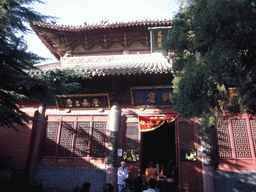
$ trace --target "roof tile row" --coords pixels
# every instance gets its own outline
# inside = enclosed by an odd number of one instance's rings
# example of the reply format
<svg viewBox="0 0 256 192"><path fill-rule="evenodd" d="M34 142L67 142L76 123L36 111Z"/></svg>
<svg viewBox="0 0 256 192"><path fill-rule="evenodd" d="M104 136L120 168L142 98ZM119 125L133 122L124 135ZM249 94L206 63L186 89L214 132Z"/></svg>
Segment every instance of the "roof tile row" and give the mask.
<svg viewBox="0 0 256 192"><path fill-rule="evenodd" d="M108 23L102 23L90 24L73 26L69 25L62 25L50 23L41 23L35 22L30 24L33 26L37 26L45 28L58 30L67 31L77 31L101 29L119 28L126 27L134 27L138 26L143 27L143 26L147 27L154 26L152 27L161 26L168 26L172 25L172 20L169 20L165 19L163 20L139 20L127 22L122 22Z"/></svg>
<svg viewBox="0 0 256 192"><path fill-rule="evenodd" d="M73 69L79 71L84 74L90 76L99 76L122 75L130 75L143 74L162 73L166 73L171 72L172 68L172 63L167 60L163 55L159 54L149 54L145 55L123 55L101 56L97 56L75 57L68 57L62 58L61 66L53 67L38 66L42 71L36 70L30 71L30 74L33 75L46 72L50 70L63 69Z"/></svg>

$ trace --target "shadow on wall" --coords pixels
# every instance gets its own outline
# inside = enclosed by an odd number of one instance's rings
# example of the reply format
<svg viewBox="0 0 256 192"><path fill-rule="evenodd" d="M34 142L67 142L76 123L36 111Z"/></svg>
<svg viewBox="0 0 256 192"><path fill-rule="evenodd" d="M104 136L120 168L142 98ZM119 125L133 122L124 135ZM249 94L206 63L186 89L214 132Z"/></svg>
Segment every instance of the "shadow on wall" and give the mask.
<svg viewBox="0 0 256 192"><path fill-rule="evenodd" d="M106 182L105 158L107 154L107 150L105 142L108 142L108 137L106 134L106 128L105 124L99 124L98 121L91 132L90 129L90 125L86 122L79 123L76 131L74 128L74 122L61 122L61 129L59 129L59 122L48 122L42 149L41 159L36 169L35 180L41 180L43 185L43 189L53 190L73 190L77 185L80 189L84 182L88 182L91 184L90 191L100 192L102 187Z"/></svg>
<svg viewBox="0 0 256 192"><path fill-rule="evenodd" d="M72 191L77 185L80 189L85 181L91 183L91 191L100 192L102 187L106 182L106 170L97 164L104 164L104 158L107 152L107 148L105 146L105 141L108 142L108 137L100 128L94 130L91 141L91 145L92 149L90 153L91 158L84 158L88 151L82 147L87 145L87 140L89 136L87 132L81 129L76 131L77 140L73 149L69 147L73 145L68 141L72 141L75 130L68 124L65 123L65 133L61 135L60 139L64 139L58 144L50 138L45 137L43 144L43 146L46 142L49 148L45 149L42 145L42 155L36 169L35 178L36 181L41 181L43 185L43 190L52 191ZM19 129L21 131L17 132L11 129L3 129L0 136L1 140L0 155L1 162L5 162L6 166L0 163L0 184L10 191L25 191L27 182L26 174L25 174L29 166L29 158L28 151L31 151L30 141L31 129L26 126Z"/></svg>
<svg viewBox="0 0 256 192"><path fill-rule="evenodd" d="M0 127L1 132L0 133L0 180L1 190L5 188L9 191L15 191L14 189L22 190L26 187L27 181L27 175L28 167L27 162L28 164L30 154L29 152L31 149L31 135L33 135L33 128L34 124L30 123L23 126L15 125L15 127L19 132L11 128L4 127ZM37 111L32 110L28 112L24 110L28 115L33 116L37 116Z"/></svg>
<svg viewBox="0 0 256 192"><path fill-rule="evenodd" d="M256 190L256 171L249 171L233 172L229 172L219 171L215 173L215 192L224 192L222 191L229 192L255 192Z"/></svg>
<svg viewBox="0 0 256 192"><path fill-rule="evenodd" d="M106 172L101 170L80 169L78 168L37 168L36 171L36 180L38 180L42 179L43 189L46 190L50 191L55 190L60 190L64 191L66 190L71 191L77 186L78 186L80 190L83 184L83 183L88 182L91 184L90 191L97 192L101 192L101 191L102 186L106 183Z"/></svg>

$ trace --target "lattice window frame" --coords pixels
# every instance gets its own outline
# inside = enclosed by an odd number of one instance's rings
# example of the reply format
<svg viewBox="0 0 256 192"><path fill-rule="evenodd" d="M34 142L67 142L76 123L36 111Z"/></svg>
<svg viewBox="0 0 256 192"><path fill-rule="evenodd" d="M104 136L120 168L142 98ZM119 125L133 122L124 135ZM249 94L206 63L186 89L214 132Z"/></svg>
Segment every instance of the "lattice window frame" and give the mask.
<svg viewBox="0 0 256 192"><path fill-rule="evenodd" d="M221 145L223 145L222 138L223 140L223 135L222 136L219 134L223 134L223 131L224 130L220 130L220 121L218 124L216 129L217 131L217 136L218 154L218 158L223 159L255 159L256 147L256 120L252 119L250 119L248 115L243 115L243 117L241 118L231 118L227 120L225 120L226 122L224 128L226 133L225 138L226 136L226 142L223 143L227 145L227 147L221 148Z"/></svg>
<svg viewBox="0 0 256 192"><path fill-rule="evenodd" d="M106 126L107 126L106 122L100 121L96 121L98 122L93 122L93 130L92 134L91 147L90 156L93 157L104 158L105 156L105 148L104 148L106 140Z"/></svg>
<svg viewBox="0 0 256 192"><path fill-rule="evenodd" d="M62 121L61 124L60 137L58 145L58 152L57 156L60 157L70 157L72 155L73 141L75 129L75 122L68 122Z"/></svg>
<svg viewBox="0 0 256 192"><path fill-rule="evenodd" d="M93 157L94 158L106 158L106 152L105 145L106 147L107 121L105 120L99 121L94 119L94 116L89 116L91 120L79 120L71 121L67 121L63 120L63 116L59 116L59 121L53 120L48 122L46 129L45 137L42 148L42 157L49 157L58 159L65 158L84 157L89 158ZM99 136L95 133L100 133L100 141L96 143L92 141ZM54 144L54 149L50 150L49 148L50 144ZM100 122L101 126L97 126ZM51 136L49 132L53 132ZM53 139L51 137L53 134ZM101 145L101 147L98 146Z"/></svg>
<svg viewBox="0 0 256 192"><path fill-rule="evenodd" d="M75 143L74 150L74 156L80 156L84 157L88 156L89 152L90 152L89 147L90 133L91 127L91 123L92 122L88 121L77 122L77 127ZM80 138L82 139L79 139Z"/></svg>
<svg viewBox="0 0 256 192"><path fill-rule="evenodd" d="M252 120L250 120L250 124L252 137L253 143L254 147L253 145L254 149L254 153L256 154L256 120L254 119Z"/></svg>
<svg viewBox="0 0 256 192"><path fill-rule="evenodd" d="M228 122L227 120L226 120L222 122L218 122L217 127L217 134L218 152L219 158L232 158L232 151L230 135L229 127Z"/></svg>
<svg viewBox="0 0 256 192"><path fill-rule="evenodd" d="M249 138L248 131L246 120L247 119L231 119L232 130L233 132L234 142L235 148L236 158L252 158L251 149Z"/></svg>
<svg viewBox="0 0 256 192"><path fill-rule="evenodd" d="M42 153L46 156L56 156L57 140L58 138L59 122L57 122L51 121L53 122L48 122L46 130L45 138L44 140Z"/></svg>

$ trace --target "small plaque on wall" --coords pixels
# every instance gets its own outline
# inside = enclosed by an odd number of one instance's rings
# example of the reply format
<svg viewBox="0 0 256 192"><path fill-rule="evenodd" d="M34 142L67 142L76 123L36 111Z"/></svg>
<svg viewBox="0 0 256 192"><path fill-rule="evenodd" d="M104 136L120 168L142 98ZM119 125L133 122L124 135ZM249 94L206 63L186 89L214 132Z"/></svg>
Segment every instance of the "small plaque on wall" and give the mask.
<svg viewBox="0 0 256 192"><path fill-rule="evenodd" d="M122 153L123 155L122 150L123 149L118 149L118 156L121 157L122 157Z"/></svg>
<svg viewBox="0 0 256 192"><path fill-rule="evenodd" d="M125 161L134 162L139 161L139 150L125 150L123 154L123 158Z"/></svg>
<svg viewBox="0 0 256 192"><path fill-rule="evenodd" d="M198 150L194 149L181 149L180 154L180 159L183 161L196 161L197 157L197 153L196 151Z"/></svg>

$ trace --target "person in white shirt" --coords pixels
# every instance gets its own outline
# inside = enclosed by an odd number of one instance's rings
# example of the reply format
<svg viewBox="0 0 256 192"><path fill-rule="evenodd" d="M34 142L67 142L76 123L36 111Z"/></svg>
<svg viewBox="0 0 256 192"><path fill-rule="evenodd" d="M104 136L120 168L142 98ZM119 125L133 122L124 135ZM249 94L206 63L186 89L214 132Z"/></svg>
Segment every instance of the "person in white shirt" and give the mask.
<svg viewBox="0 0 256 192"><path fill-rule="evenodd" d="M156 179L152 178L151 178L148 183L149 188L148 189L143 191L144 192L156 192L157 183Z"/></svg>
<svg viewBox="0 0 256 192"><path fill-rule="evenodd" d="M117 174L118 178L118 182L117 183L119 192L121 192L121 191L125 186L125 181L129 176L127 168L125 167L125 163L123 160L121 163L121 167L118 168Z"/></svg>

